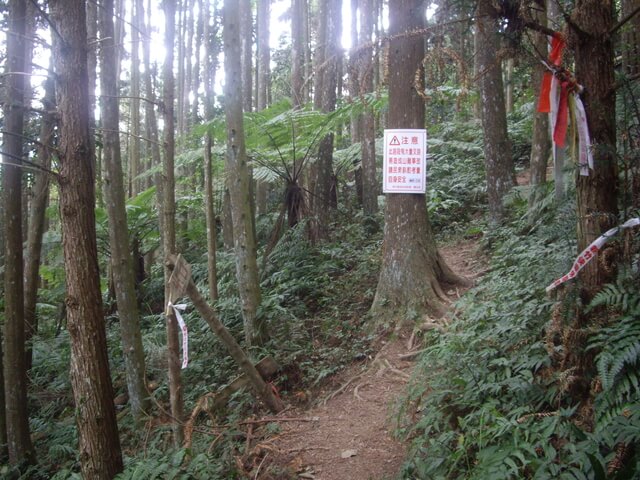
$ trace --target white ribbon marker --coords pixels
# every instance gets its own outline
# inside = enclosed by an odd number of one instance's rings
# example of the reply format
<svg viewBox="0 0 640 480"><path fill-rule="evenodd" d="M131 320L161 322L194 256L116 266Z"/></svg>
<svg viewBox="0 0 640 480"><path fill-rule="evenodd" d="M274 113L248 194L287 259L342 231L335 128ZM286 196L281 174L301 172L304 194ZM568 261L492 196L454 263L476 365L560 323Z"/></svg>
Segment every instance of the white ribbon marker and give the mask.
<svg viewBox="0 0 640 480"><path fill-rule="evenodd" d="M563 283L576 277L577 273L589 263L602 248L606 242L620 230L640 225L640 217L629 220L620 226L609 230L595 240L578 255L570 271L560 278L556 280L545 289L547 293Z"/></svg>
<svg viewBox="0 0 640 480"><path fill-rule="evenodd" d="M189 359L188 352L188 330L185 322L180 312L186 310L187 304L180 304L174 305L170 302L168 302L167 311L172 308L176 317L177 321L182 333L182 364L181 368L183 369L187 367Z"/></svg>
<svg viewBox="0 0 640 480"><path fill-rule="evenodd" d="M594 169L593 158L591 148L591 143L587 120L585 109L582 101L578 95L574 93L575 105L576 126L578 135L578 161L581 176L589 176L589 169Z"/></svg>

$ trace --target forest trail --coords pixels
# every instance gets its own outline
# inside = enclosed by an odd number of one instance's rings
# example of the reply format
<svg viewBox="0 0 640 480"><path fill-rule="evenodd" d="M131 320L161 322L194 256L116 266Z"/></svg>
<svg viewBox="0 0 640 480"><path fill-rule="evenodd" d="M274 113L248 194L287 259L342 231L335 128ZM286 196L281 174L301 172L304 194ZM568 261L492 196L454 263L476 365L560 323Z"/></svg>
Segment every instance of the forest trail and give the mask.
<svg viewBox="0 0 640 480"><path fill-rule="evenodd" d="M250 477L263 480L289 478L324 480L372 480L396 478L406 455L406 444L392 436L398 421L397 409L399 400L403 397L413 370L415 359L405 354L421 349L419 342L408 332L401 332L377 343L377 353L373 354L366 365L354 365L339 375L334 383L316 394L309 408L290 409L280 415L279 432L255 446L253 452L263 458ZM453 244L442 246L440 252L454 271L469 279L476 279L485 268L477 240L463 240ZM454 302L462 292L459 288L446 292Z"/></svg>

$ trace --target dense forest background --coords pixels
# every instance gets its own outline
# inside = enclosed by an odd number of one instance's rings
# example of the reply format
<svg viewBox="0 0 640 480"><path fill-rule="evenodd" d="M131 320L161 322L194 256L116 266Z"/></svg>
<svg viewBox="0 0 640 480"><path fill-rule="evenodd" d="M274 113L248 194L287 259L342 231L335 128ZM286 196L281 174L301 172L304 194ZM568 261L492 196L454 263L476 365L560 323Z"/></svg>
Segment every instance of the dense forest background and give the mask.
<svg viewBox="0 0 640 480"><path fill-rule="evenodd" d="M398 478L636 478L640 469L640 239L637 219L640 215L640 1L636 0L290 0L11 0L0 2L3 117L0 251L2 347L0 376L0 473L3 478L298 478L297 473L254 445L279 433L279 422L258 419L315 404L344 367L373 361L381 341L409 332L416 365L405 392L394 402L396 433L408 450ZM382 194L384 128L427 128L427 194ZM486 267L474 284L450 266L436 245L477 244Z"/></svg>

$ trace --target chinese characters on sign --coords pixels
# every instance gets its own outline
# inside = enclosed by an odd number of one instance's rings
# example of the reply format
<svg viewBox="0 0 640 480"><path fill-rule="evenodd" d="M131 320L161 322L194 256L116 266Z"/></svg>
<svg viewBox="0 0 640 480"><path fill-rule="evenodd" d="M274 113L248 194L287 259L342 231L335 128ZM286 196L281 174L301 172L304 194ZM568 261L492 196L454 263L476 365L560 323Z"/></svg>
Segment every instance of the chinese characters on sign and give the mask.
<svg viewBox="0 0 640 480"><path fill-rule="evenodd" d="M426 129L385 129L384 134L383 180L383 193L425 193L426 189Z"/></svg>

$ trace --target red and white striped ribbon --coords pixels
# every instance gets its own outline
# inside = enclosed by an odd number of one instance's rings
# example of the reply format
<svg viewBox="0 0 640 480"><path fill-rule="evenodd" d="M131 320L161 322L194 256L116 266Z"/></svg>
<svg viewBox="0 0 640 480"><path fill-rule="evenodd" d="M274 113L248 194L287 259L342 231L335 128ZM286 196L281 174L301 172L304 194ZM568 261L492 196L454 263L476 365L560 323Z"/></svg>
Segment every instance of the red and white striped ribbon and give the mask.
<svg viewBox="0 0 640 480"><path fill-rule="evenodd" d="M595 240L579 254L569 272L556 280L547 287L545 288L547 293L563 283L576 277L578 272L583 269L586 264L590 262L609 239L616 234L619 230L629 228L640 225L640 216L627 221L619 227L615 227L609 230Z"/></svg>

